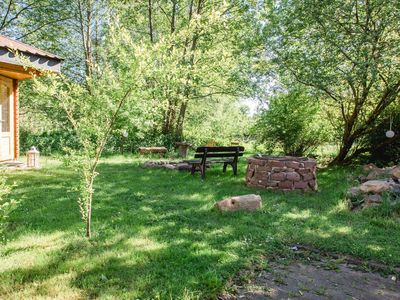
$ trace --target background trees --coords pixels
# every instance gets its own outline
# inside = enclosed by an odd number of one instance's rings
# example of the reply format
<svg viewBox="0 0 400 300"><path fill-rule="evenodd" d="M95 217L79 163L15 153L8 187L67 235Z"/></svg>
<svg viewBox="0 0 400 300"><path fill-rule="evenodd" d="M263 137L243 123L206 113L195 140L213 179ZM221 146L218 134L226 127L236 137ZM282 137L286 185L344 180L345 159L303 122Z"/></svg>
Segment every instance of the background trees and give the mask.
<svg viewBox="0 0 400 300"><path fill-rule="evenodd" d="M141 61L148 66L143 74L144 81L141 87L140 103L128 104L116 123L117 127L107 147L109 150L120 149L121 132L126 131L130 136L123 141L130 148L136 148L142 144L173 145L176 140L181 140L187 137L203 142L206 138L189 131L194 128L208 127L210 123L218 124L215 116L221 116L224 110L240 106L241 97L250 96L257 87L250 81L255 53L259 52L257 22L253 19L252 4L239 1L228 2L196 0L163 1L159 0L140 1L68 0L62 14L66 18L58 23L45 25L43 32L38 29L37 36L42 40L46 40L48 44L34 43L59 54L65 58L63 73L77 83L87 85L87 79L96 74L95 65L102 67L102 62L99 54L106 43L111 24L116 21L129 33L129 37L141 50ZM30 87L31 83L27 82L22 89L22 118L28 120L23 131L24 141L39 141L51 139L74 143L73 135L65 134L64 126L67 121L63 113L51 104L40 99ZM219 140L229 140L236 127L234 114L224 115L224 131L218 131ZM28 42L33 42L33 35L21 38ZM248 117L243 113L242 123L248 121ZM53 31L57 33L46 37L45 33ZM23 28L28 25L22 23L15 26ZM33 119L40 124L28 122Z"/></svg>
<svg viewBox="0 0 400 300"><path fill-rule="evenodd" d="M374 131L382 115L396 100L400 91L400 65L398 57L400 41L399 30L399 1L357 1L308 1L286 0L284 1L271 1L267 15L268 23L265 29L266 45L271 52L270 56L279 74L289 76L305 86L310 87L325 96L340 114L336 121L340 126L340 149L332 163L337 164L348 162L370 149L363 146L362 138Z"/></svg>
<svg viewBox="0 0 400 300"><path fill-rule="evenodd" d="M111 0L39 0L32 3L20 0L10 0L1 4L0 32L55 52L65 58L63 73L75 83L89 87L88 78L99 76L104 62L101 53L107 43L112 23L118 23L127 33L127 37L138 47L142 64L147 66L143 70L143 79L138 87L140 101L126 103L124 111L117 118L116 125L106 146L107 151L133 150L142 145L163 145L171 148L177 140L187 140L201 144L212 136L223 144L237 138L244 140L249 136L249 129L255 121L258 125L254 138L269 146L280 144L287 153L310 152L297 143L313 140L316 147L322 144L317 128L329 129L329 142L340 148L332 164L344 164L366 156L376 157L376 153L398 142L399 134L389 141L384 136L384 127L388 127L391 114L395 124L398 117L397 99L400 88L398 2L393 0L337 1L322 2L314 0L252 1L166 0L121 1ZM26 82L21 87L22 113L22 142L26 141L26 147L39 143L44 151L59 151L63 144L79 147L75 135L65 130L68 120L62 110L39 97L31 87L31 82ZM264 110L252 115L243 106L243 100L249 97L263 103ZM286 136L278 136L286 126L305 130L285 130ZM288 122L283 113L291 115L292 122ZM308 123L312 113L319 117ZM316 131L305 129L314 123ZM122 138L121 132L128 132L128 138ZM284 92L276 97L275 88ZM114 55L118 55L119 49L114 49ZM328 120L321 125L318 120ZM384 139L377 140L381 133ZM114 65L120 69L126 66ZM273 111L265 111L269 106Z"/></svg>
<svg viewBox="0 0 400 300"><path fill-rule="evenodd" d="M247 8L239 2L206 1L202 0L178 1L153 1L139 2L131 1L117 4L116 8L120 11L121 19L127 28L131 28L134 38L140 40L144 50L147 54L148 70L146 76L146 86L142 87L146 91L143 96L152 106L154 129L172 140L182 139L189 110L201 112L196 106L209 106L212 102L217 109L219 99L230 99L234 101L240 97L251 93L251 86L248 82L251 66L250 56L245 52L251 48L246 42L255 34ZM197 120L202 118L198 115Z"/></svg>
<svg viewBox="0 0 400 300"><path fill-rule="evenodd" d="M269 153L275 153L281 149L284 154L294 156L302 156L313 153L319 146L329 141L330 135L330 127L328 122L322 116L320 100L301 89L293 89L286 92L282 92L273 97L269 102L269 106L262 111L254 127L254 134L258 139L260 143L264 143Z"/></svg>

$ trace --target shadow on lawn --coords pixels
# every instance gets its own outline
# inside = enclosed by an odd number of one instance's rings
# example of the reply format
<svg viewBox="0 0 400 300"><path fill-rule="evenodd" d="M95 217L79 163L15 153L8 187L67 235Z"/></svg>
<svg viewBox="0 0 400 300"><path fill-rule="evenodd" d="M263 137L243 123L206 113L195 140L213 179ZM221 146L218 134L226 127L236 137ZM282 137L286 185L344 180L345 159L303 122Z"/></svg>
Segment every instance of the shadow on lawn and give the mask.
<svg viewBox="0 0 400 300"><path fill-rule="evenodd" d="M76 180L71 172L63 171L64 172L56 171L41 170L37 171L16 172L10 176L10 180L15 181L17 185L12 195L13 198L19 201L19 204L12 216L9 237L14 240L28 231L33 231L46 233L50 233L55 231L75 229L81 222L78 205L76 201L77 193L72 191L71 188Z"/></svg>
<svg viewBox="0 0 400 300"><path fill-rule="evenodd" d="M233 177L230 171L223 175L220 169L213 169L208 172L206 181L202 182L198 176L167 170L150 170L127 164L103 163L100 167L100 175L97 179L93 211L93 226L94 236L92 241L69 242L61 249L53 251L52 259L47 264L1 274L0 278L11 280L16 277L22 285L36 281L44 281L72 268L76 275L70 283L92 297L158 298L213 297L221 290L228 279L253 258L265 253L276 253L284 250L284 244L305 240L323 247L327 243L338 243L351 249L354 239L362 241L368 232L354 231L351 217L336 210L343 188L337 188L344 172L320 172L320 192L316 194L286 193L254 190L243 186L244 166L243 162L238 177ZM35 195L30 195L24 202L24 208L30 210L26 222L14 237L22 234L24 228L32 228L36 231L46 233L63 230L71 235L81 225L75 195L66 195L65 190L74 178L64 175L60 179L37 178L37 183L43 181L39 188L35 187ZM264 210L253 214L240 213L222 214L211 209L214 202L227 196L260 192L264 201Z"/></svg>

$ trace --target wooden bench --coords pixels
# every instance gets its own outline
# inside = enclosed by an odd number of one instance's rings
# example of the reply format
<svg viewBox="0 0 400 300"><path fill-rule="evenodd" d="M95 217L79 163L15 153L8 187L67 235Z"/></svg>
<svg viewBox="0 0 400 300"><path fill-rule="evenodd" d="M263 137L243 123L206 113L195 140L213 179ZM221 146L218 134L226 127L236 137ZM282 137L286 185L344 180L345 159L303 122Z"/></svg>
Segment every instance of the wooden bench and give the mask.
<svg viewBox="0 0 400 300"><path fill-rule="evenodd" d="M191 172L193 175L196 171L200 171L202 179L205 179L206 168L211 164L219 163L223 164L223 172L225 173L228 165L231 165L233 170L234 175L237 175L237 165L239 157L243 156L244 148L243 146L217 147L204 147L198 147L195 154L194 158L201 158L197 160L188 160L184 161L191 165ZM217 159L208 159L210 158L219 158Z"/></svg>
<svg viewBox="0 0 400 300"><path fill-rule="evenodd" d="M161 156L159 157L163 157L164 154L167 153L167 149L164 147L139 147L139 154L141 155L149 153L154 154L152 153L157 153Z"/></svg>

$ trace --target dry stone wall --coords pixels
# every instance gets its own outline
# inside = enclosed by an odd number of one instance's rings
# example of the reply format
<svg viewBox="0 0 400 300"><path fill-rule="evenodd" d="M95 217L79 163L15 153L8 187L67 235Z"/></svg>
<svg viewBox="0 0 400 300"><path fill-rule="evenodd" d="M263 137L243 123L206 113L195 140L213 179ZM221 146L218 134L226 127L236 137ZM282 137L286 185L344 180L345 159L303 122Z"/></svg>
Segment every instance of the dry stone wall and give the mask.
<svg viewBox="0 0 400 300"><path fill-rule="evenodd" d="M270 189L291 190L301 190L305 191L312 190L317 190L316 166L317 166L316 160L302 157L295 157L285 156L281 157L267 156L262 156L258 157L253 157L248 159L248 165L246 175L246 182L248 186Z"/></svg>

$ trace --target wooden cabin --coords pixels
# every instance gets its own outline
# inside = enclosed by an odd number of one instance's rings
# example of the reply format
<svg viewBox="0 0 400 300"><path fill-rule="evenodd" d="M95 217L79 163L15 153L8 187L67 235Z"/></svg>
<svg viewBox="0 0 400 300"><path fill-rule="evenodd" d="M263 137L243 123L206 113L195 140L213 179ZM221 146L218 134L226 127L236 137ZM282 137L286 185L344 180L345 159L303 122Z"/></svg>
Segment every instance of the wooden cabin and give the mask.
<svg viewBox="0 0 400 300"><path fill-rule="evenodd" d="M19 99L18 84L20 80L26 80L31 78L33 73L40 75L40 70L45 70L55 72L60 72L60 68L62 59L56 55L47 52L29 45L16 41L4 36L0 35L0 161L17 160L19 155ZM24 68L18 56L25 56L29 61L29 69Z"/></svg>

